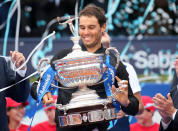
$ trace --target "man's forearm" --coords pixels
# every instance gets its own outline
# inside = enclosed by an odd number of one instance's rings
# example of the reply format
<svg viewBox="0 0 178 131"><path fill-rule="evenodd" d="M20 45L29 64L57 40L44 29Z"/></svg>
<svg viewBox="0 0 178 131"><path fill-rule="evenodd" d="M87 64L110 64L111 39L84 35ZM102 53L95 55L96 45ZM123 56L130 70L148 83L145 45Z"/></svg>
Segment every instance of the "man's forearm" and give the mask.
<svg viewBox="0 0 178 131"><path fill-rule="evenodd" d="M136 115L138 113L139 109L139 102L135 96L131 96L133 97L129 97L129 100L130 102L127 107L125 107L121 105L121 107L124 112L129 115Z"/></svg>
<svg viewBox="0 0 178 131"><path fill-rule="evenodd" d="M15 95L14 96L16 101L18 101L22 102L26 101L29 95L30 89L30 83L28 78L27 80L25 80L16 85L14 93ZM18 73L16 76L16 83L25 78L26 77L21 77Z"/></svg>

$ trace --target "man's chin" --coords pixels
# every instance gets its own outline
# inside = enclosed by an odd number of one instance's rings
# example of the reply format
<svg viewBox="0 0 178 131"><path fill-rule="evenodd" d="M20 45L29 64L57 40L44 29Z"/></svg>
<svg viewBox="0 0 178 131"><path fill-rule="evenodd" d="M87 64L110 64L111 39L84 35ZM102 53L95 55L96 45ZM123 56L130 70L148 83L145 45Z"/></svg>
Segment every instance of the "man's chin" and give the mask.
<svg viewBox="0 0 178 131"><path fill-rule="evenodd" d="M91 44L91 42L85 42L84 40L83 44L87 46L90 46Z"/></svg>

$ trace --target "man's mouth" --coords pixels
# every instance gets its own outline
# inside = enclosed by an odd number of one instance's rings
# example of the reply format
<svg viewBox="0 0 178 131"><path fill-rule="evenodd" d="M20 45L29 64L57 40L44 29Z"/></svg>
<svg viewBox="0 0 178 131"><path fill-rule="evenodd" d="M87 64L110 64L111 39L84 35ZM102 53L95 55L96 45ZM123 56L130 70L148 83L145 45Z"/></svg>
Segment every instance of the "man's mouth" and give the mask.
<svg viewBox="0 0 178 131"><path fill-rule="evenodd" d="M85 37L84 39L85 41L89 41L91 39L89 37Z"/></svg>
<svg viewBox="0 0 178 131"><path fill-rule="evenodd" d="M90 41L91 39L91 37L87 36L86 36L82 38L86 41Z"/></svg>

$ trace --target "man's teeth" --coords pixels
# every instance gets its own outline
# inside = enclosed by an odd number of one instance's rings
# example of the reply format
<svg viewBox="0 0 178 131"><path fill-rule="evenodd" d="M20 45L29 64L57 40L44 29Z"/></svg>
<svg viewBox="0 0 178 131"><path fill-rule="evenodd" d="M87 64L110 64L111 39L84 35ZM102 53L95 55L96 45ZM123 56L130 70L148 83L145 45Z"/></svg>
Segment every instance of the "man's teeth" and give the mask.
<svg viewBox="0 0 178 131"><path fill-rule="evenodd" d="M90 38L88 37L83 38L86 40L90 40Z"/></svg>

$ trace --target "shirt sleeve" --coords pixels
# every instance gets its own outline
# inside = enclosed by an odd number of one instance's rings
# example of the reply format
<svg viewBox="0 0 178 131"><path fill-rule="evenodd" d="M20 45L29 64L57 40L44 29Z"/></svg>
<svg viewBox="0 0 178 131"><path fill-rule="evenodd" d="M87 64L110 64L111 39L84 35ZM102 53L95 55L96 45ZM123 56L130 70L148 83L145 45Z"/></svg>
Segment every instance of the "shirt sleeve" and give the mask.
<svg viewBox="0 0 178 131"><path fill-rule="evenodd" d="M164 123L161 119L162 126L164 130L166 130L171 122L171 121L168 123Z"/></svg>
<svg viewBox="0 0 178 131"><path fill-rule="evenodd" d="M174 120L177 112L177 108L175 112L172 116L172 120Z"/></svg>
<svg viewBox="0 0 178 131"><path fill-rule="evenodd" d="M26 67L25 70L18 70L17 72L21 77L25 77L25 76L27 69Z"/></svg>
<svg viewBox="0 0 178 131"><path fill-rule="evenodd" d="M129 80L130 84L133 94L137 92L140 92L141 90L141 89L137 75L135 70L133 66L128 63L123 62L123 63L126 67L126 69L129 75Z"/></svg>
<svg viewBox="0 0 178 131"><path fill-rule="evenodd" d="M162 126L164 130L166 130L171 122L171 119L170 122L166 123L161 120ZM177 108L176 111L172 116L172 120L176 119L175 118L176 112L177 114Z"/></svg>

